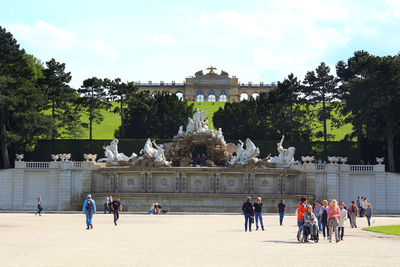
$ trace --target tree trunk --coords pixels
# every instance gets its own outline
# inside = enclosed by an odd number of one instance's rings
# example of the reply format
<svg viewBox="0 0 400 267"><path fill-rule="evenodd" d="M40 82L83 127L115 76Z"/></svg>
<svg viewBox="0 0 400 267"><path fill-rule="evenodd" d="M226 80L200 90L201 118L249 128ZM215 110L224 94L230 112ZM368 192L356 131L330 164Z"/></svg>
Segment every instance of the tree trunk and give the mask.
<svg viewBox="0 0 400 267"><path fill-rule="evenodd" d="M3 134L5 131L5 122L4 114L3 110L0 110L0 135L1 141L0 141L3 164L4 168L10 168L10 164L8 151L7 144L3 135Z"/></svg>
<svg viewBox="0 0 400 267"><path fill-rule="evenodd" d="M387 138L388 159L389 163L389 170L390 172L394 172L395 170L395 164L394 147L394 138L393 131L391 128L389 131L389 134Z"/></svg>
<svg viewBox="0 0 400 267"><path fill-rule="evenodd" d="M324 156L327 157L327 133L326 116L326 111L325 100L323 100L323 128L324 144Z"/></svg>
<svg viewBox="0 0 400 267"><path fill-rule="evenodd" d="M93 115L92 117L93 109L93 105L94 91L92 87L91 98L89 108L89 140L92 140L92 127Z"/></svg>
<svg viewBox="0 0 400 267"><path fill-rule="evenodd" d="M52 116L54 123L55 121L55 125L56 127L55 111L55 98L53 95L52 102ZM56 139L55 138L55 133L56 129L53 129L52 132L52 140Z"/></svg>
<svg viewBox="0 0 400 267"><path fill-rule="evenodd" d="M121 95L120 109L121 125L121 138L122 140L125 136L124 135L124 125L123 110L123 96Z"/></svg>

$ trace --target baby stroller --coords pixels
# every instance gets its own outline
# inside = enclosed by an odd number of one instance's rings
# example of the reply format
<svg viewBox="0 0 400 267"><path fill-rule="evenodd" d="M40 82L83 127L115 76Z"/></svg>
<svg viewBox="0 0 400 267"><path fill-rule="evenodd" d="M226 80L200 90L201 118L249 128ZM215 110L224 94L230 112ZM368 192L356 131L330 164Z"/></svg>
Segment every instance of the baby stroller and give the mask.
<svg viewBox="0 0 400 267"><path fill-rule="evenodd" d="M300 227L297 234L297 238L300 243L303 243L307 241L305 240L313 240L316 244L319 240L319 237L318 230L316 231L317 233L316 235L312 235L311 236L309 227L305 227L304 225Z"/></svg>

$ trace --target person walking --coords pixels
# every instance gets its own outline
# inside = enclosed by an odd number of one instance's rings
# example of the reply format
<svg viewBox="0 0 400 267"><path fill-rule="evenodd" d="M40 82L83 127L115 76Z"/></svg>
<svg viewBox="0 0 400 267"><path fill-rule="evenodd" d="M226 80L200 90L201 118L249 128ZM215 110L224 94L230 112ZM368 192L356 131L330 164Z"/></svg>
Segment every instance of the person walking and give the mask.
<svg viewBox="0 0 400 267"><path fill-rule="evenodd" d="M333 231L335 232L335 236L336 242L339 242L340 240L338 236L338 229L339 219L340 213L337 201L334 198L331 202L329 207L328 208L328 216L329 236L329 242L333 241L332 240Z"/></svg>
<svg viewBox="0 0 400 267"><path fill-rule="evenodd" d="M37 212L36 210L35 215L39 214L40 217L41 215L42 210L43 212L43 204L41 200L41 199L40 195L37 200Z"/></svg>
<svg viewBox="0 0 400 267"><path fill-rule="evenodd" d="M339 204L340 210L340 214L338 228L338 235L341 241L343 241L344 231L344 221L347 220L347 209L346 211L344 202L340 202L340 206Z"/></svg>
<svg viewBox="0 0 400 267"><path fill-rule="evenodd" d="M258 220L260 221L260 225L263 231L264 231L263 219L262 214L262 208L263 204L261 200L261 196L260 198L259 196L254 204L253 203L255 216L256 230L260 229L259 228L258 224Z"/></svg>
<svg viewBox="0 0 400 267"><path fill-rule="evenodd" d="M111 207L113 200L113 198L110 194L109 196L108 209L110 215L112 211Z"/></svg>
<svg viewBox="0 0 400 267"><path fill-rule="evenodd" d="M367 202L367 197L363 197L362 200L361 204L362 208L362 212L361 217L365 216L365 214L367 207L368 203Z"/></svg>
<svg viewBox="0 0 400 267"><path fill-rule="evenodd" d="M105 194L104 205L104 214L108 213L106 212L108 211L109 213L109 205L110 199L107 194L106 196Z"/></svg>
<svg viewBox="0 0 400 267"><path fill-rule="evenodd" d="M251 218L253 215L254 210L252 205L251 202L251 198L252 197L248 196L245 203L242 206L242 210L244 214L245 220L245 231L246 233L248 227L249 231L250 233L251 231Z"/></svg>
<svg viewBox="0 0 400 267"><path fill-rule="evenodd" d="M314 210L313 210L316 217L318 224L318 228L320 232L322 230L321 219L320 212L321 208L321 204L320 200L317 200L315 205Z"/></svg>
<svg viewBox="0 0 400 267"><path fill-rule="evenodd" d="M89 195L88 193L87 198L84 202L82 211L86 216L86 222L87 228L85 229L89 230L90 228L93 229L93 216L96 212L96 207L95 202L92 198L90 194Z"/></svg>
<svg viewBox="0 0 400 267"><path fill-rule="evenodd" d="M354 201L351 202L350 211L350 217L351 227L353 228L357 228L357 224L356 219L357 219L358 209Z"/></svg>
<svg viewBox="0 0 400 267"><path fill-rule="evenodd" d="M356 201L358 212L359 210L359 214L358 214L361 218L362 216L362 207L361 205L362 201L360 196L358 196Z"/></svg>
<svg viewBox="0 0 400 267"><path fill-rule="evenodd" d="M324 240L327 238L329 238L328 219L328 212L327 214L328 208L328 202L327 200L323 200L323 206L321 206L320 211L320 215L322 227L322 229Z"/></svg>
<svg viewBox="0 0 400 267"><path fill-rule="evenodd" d="M284 201L285 203L284 199L281 199L280 203L277 205L277 209L279 213L279 221L281 226L282 226L285 212L286 208L286 204L285 206Z"/></svg>
<svg viewBox="0 0 400 267"><path fill-rule="evenodd" d="M118 197L117 196L116 200L113 201L111 206L114 216L114 223L116 227L117 225L117 221L119 218L119 211L122 211L122 206L120 202L120 198Z"/></svg>
<svg viewBox="0 0 400 267"><path fill-rule="evenodd" d="M300 202L299 203L297 211L297 222L299 230L303 225L304 223L304 213L308 210L306 210L308 199L306 197L302 197Z"/></svg>
<svg viewBox="0 0 400 267"><path fill-rule="evenodd" d="M370 222L372 214L372 210L371 205L369 202L367 205L366 211L365 213L367 218L368 224L369 227L371 223Z"/></svg>

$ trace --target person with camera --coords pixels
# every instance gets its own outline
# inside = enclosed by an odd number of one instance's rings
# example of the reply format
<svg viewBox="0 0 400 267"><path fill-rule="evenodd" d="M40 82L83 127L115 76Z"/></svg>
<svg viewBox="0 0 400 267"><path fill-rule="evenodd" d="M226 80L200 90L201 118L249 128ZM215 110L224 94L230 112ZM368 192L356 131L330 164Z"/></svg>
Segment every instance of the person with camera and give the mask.
<svg viewBox="0 0 400 267"><path fill-rule="evenodd" d="M244 212L245 222L245 232L247 232L247 227L249 230L250 233L251 231L252 218L254 211L253 206L251 202L251 198L252 197L248 196L245 203L243 204L242 208L243 214Z"/></svg>

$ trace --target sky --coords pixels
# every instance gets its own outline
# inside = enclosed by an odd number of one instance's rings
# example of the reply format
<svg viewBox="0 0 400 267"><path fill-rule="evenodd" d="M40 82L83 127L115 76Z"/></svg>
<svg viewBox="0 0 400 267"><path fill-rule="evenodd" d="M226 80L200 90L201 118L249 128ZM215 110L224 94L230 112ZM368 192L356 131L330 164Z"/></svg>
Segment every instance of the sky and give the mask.
<svg viewBox="0 0 400 267"><path fill-rule="evenodd" d="M37 1L0 0L0 25L10 31L25 50L45 63L53 58L66 64L66 70L72 74L71 86L79 88L84 80L93 76L113 79L118 77L125 81L146 82L183 82L185 78L211 65L239 78L240 82L269 83L283 80L291 72L302 80L307 71L313 70L323 61L333 69L339 60L347 60L356 50L365 50L372 54L382 56L400 53L400 0L361 1L335 0L326 1L318 0L208 1L161 0L145 1L100 1L73 1Z"/></svg>

